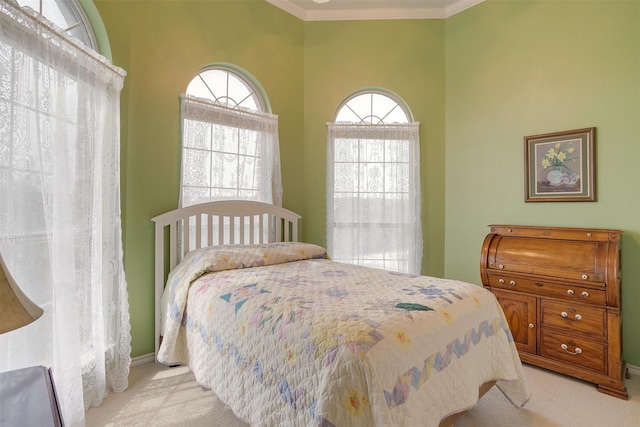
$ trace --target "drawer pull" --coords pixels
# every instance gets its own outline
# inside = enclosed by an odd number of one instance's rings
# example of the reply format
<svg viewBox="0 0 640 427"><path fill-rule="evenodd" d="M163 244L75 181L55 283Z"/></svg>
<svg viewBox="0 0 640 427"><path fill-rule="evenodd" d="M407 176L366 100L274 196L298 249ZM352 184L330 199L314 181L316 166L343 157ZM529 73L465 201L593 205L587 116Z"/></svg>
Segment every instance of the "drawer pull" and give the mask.
<svg viewBox="0 0 640 427"><path fill-rule="evenodd" d="M568 348L567 344L561 344L561 348L566 352L573 355L581 354L582 353L582 349L578 347L575 348L574 352L569 351Z"/></svg>
<svg viewBox="0 0 640 427"><path fill-rule="evenodd" d="M499 279L498 282L499 284L510 288L516 285L516 283L514 280L510 280L508 284L508 286L504 279Z"/></svg>
<svg viewBox="0 0 640 427"><path fill-rule="evenodd" d="M582 274L581 278L584 280L587 280L588 279L588 275L586 274Z"/></svg>
<svg viewBox="0 0 640 427"><path fill-rule="evenodd" d="M563 318L568 318L568 313L564 311L560 313ZM579 314L577 314L574 316L575 320L582 320L582 316Z"/></svg>
<svg viewBox="0 0 640 427"><path fill-rule="evenodd" d="M533 329L534 328L534 324L533 323L529 323L529 325L528 325L530 329Z"/></svg>
<svg viewBox="0 0 640 427"><path fill-rule="evenodd" d="M581 294L581 295L583 298L587 298L589 295L589 293L585 291L584 290ZM567 292L568 295L573 296L575 295L575 293L572 289L568 289Z"/></svg>
<svg viewBox="0 0 640 427"><path fill-rule="evenodd" d="M499 269L504 269L504 265L500 264L498 266Z"/></svg>

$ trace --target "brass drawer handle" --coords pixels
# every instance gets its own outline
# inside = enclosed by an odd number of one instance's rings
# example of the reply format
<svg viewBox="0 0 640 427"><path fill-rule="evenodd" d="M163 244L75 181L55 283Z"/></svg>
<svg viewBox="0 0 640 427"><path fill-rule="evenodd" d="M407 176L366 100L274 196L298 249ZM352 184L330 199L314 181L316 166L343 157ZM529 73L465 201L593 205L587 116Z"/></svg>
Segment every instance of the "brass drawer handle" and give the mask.
<svg viewBox="0 0 640 427"><path fill-rule="evenodd" d="M568 348L567 344L563 344L565 343L561 344L561 348L566 352L573 355L577 355L582 353L582 349L576 346L574 352L569 351Z"/></svg>

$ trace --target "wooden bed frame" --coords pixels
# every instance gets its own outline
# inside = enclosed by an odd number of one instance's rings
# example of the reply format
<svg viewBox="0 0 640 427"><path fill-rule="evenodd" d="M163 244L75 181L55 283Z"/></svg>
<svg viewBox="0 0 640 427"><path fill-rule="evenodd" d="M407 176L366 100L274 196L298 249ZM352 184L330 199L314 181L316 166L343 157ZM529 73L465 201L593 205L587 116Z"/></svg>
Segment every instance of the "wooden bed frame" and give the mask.
<svg viewBox="0 0 640 427"><path fill-rule="evenodd" d="M238 244L253 244L288 241L298 241L298 222L301 216L284 208L261 202L241 200L225 200L199 204L173 210L152 218L155 225L155 352L156 356L161 342L160 331L160 310L161 298L169 271L175 267L189 250L215 245ZM445 417L440 423L440 427L451 427L466 411ZM479 387L479 399L494 386L495 381L488 381Z"/></svg>

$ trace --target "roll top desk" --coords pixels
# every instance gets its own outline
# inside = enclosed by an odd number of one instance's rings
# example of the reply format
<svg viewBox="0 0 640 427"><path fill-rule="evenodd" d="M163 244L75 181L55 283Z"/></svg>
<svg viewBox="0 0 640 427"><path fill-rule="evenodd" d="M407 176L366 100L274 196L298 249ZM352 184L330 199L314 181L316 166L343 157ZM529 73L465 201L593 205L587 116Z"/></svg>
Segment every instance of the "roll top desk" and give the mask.
<svg viewBox="0 0 640 427"><path fill-rule="evenodd" d="M620 230L506 225L490 225L490 233L485 237L481 252L480 272L483 285L496 296L505 314L522 361L597 384L599 391L624 399L628 398L624 380L628 373L622 354L621 292Z"/></svg>

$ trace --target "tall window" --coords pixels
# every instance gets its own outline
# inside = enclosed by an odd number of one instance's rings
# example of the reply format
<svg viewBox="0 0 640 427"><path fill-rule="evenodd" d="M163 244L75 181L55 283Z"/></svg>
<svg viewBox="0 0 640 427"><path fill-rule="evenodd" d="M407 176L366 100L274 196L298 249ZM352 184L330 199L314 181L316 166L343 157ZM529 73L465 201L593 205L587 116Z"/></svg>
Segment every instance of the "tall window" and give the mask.
<svg viewBox="0 0 640 427"><path fill-rule="evenodd" d="M400 99L387 92L377 90L360 92L350 97L338 108L334 122L328 124L327 187L327 244L329 252L333 260L406 273L419 274L421 270L422 247L419 157L419 124L410 122L410 112Z"/></svg>
<svg viewBox="0 0 640 427"><path fill-rule="evenodd" d="M119 141L120 94L126 73L69 34L78 22L68 13L76 0L44 0L29 8L18 8L15 1L0 1L0 147L0 250L11 274L24 292L45 311L42 317L27 326L0 336L0 372L36 365L52 367L65 425L82 427L86 408L99 405L109 390L121 391L126 388L130 362L130 331L127 292L122 260L120 204ZM53 23L48 20L50 12L53 19L64 18ZM18 0L19 5L33 2ZM89 22L79 22L86 29Z"/></svg>
<svg viewBox="0 0 640 427"><path fill-rule="evenodd" d="M248 199L281 205L282 192L279 155L278 118L267 111L266 100L246 73L227 66L214 66L201 71L189 84L185 95L181 96L182 110L182 164L181 205L186 206L207 201L223 199Z"/></svg>

